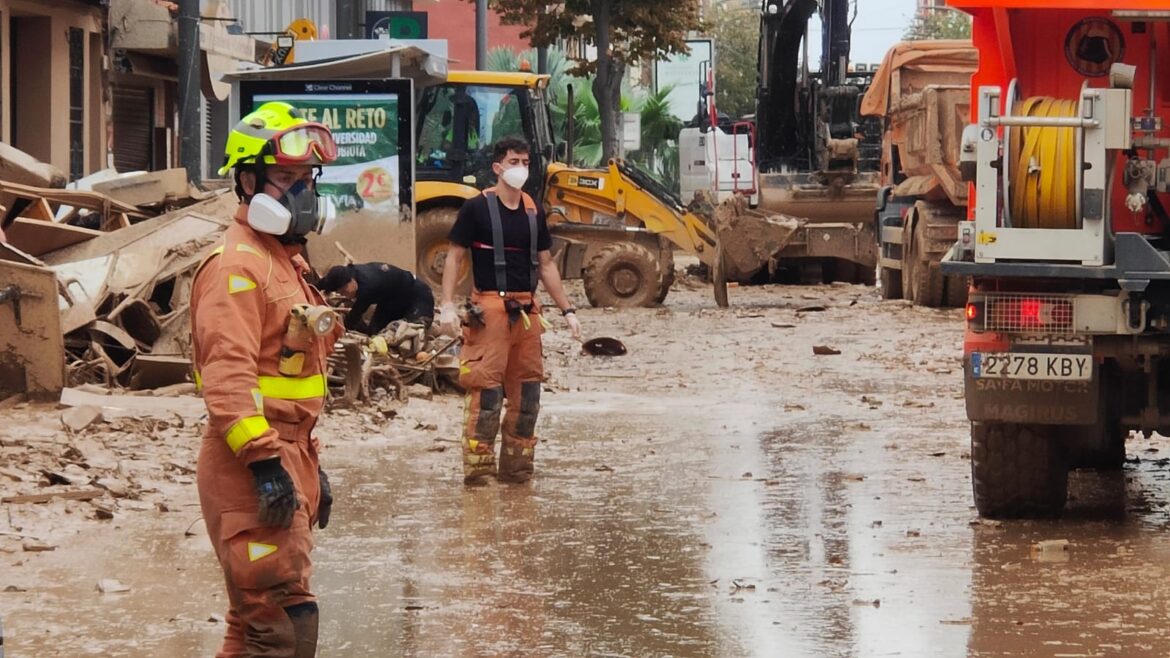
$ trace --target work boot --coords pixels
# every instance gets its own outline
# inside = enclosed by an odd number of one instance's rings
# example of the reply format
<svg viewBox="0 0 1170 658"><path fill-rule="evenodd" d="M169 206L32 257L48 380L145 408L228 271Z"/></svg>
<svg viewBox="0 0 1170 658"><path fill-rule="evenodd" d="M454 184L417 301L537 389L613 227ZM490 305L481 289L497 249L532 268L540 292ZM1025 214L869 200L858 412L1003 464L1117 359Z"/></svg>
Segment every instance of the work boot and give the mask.
<svg viewBox="0 0 1170 658"><path fill-rule="evenodd" d="M536 439L514 439L505 438L501 451L497 480L501 482L512 484L519 484L529 481L534 473L534 451Z"/></svg>
<svg viewBox="0 0 1170 658"><path fill-rule="evenodd" d="M473 440L465 440L463 458L464 482L465 486L482 486L487 484L490 477L496 475L496 467L494 449L494 444Z"/></svg>
<svg viewBox="0 0 1170 658"><path fill-rule="evenodd" d="M294 628L295 634L295 647L293 658L315 658L318 639L319 611L316 602L309 602L285 608Z"/></svg>

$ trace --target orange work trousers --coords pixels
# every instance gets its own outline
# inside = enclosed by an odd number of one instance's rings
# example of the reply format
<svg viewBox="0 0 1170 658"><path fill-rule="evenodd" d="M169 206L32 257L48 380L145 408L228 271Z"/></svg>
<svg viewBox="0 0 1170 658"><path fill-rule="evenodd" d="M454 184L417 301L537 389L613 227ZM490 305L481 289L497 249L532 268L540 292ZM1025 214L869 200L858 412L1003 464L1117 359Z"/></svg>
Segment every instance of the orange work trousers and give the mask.
<svg viewBox="0 0 1170 658"><path fill-rule="evenodd" d="M471 301L483 309L484 327L464 326L464 342L460 355L460 384L467 390L462 443L465 484L479 484L492 474L504 482L522 482L530 479L534 470L535 431L543 376L541 336L543 332L540 306L530 293L510 293L504 298L494 292L475 292ZM501 413L503 438L497 471L494 445L501 428ZM524 308L518 312L509 314L507 307L508 299Z"/></svg>
<svg viewBox="0 0 1170 658"><path fill-rule="evenodd" d="M205 435L198 460L197 480L201 506L208 534L224 573L229 602L225 640L216 658L310 658L315 655L317 636L317 604L309 586L311 570L310 553L313 547L311 527L316 521L320 492L317 449L310 439L312 420L300 425L269 420L270 426L280 434L280 461L292 479L300 502L289 529L265 526L258 520L258 498L251 470L234 455L222 436Z"/></svg>

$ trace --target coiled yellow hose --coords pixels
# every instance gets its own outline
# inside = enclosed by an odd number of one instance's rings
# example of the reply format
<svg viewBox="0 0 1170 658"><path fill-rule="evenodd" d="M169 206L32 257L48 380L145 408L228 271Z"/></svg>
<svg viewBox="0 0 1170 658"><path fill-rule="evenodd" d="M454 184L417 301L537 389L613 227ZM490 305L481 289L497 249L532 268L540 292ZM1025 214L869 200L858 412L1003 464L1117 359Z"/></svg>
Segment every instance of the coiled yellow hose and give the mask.
<svg viewBox="0 0 1170 658"><path fill-rule="evenodd" d="M1076 137L1074 128L1036 127L1011 127L1010 182L1011 225L1016 228L1053 228L1068 229L1077 227L1076 206ZM1015 103L1013 114L1017 116L1046 117L1077 117L1078 106L1075 100L1046 97L1032 97Z"/></svg>

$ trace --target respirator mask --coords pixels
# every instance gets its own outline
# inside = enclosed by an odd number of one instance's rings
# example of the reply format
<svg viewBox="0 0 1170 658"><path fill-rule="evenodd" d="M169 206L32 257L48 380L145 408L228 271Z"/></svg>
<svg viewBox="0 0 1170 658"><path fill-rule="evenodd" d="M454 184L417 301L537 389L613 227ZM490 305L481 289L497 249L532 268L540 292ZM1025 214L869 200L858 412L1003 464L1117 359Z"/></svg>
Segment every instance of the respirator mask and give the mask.
<svg viewBox="0 0 1170 658"><path fill-rule="evenodd" d="M247 219L248 225L258 231L276 236L279 241L286 244L304 244L309 233L322 231L324 221L324 216L320 209L316 192L303 181L297 181L277 199L265 193L257 193L250 199Z"/></svg>

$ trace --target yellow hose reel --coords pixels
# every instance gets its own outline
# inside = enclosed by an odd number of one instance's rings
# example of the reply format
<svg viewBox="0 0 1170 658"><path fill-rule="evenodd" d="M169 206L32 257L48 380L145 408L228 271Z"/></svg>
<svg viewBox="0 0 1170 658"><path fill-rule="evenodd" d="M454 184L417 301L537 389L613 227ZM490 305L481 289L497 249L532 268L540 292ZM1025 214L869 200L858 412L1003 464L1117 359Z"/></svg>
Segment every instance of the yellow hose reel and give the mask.
<svg viewBox="0 0 1170 658"><path fill-rule="evenodd" d="M1077 209L1078 153L1076 138L1076 129L1051 127L1013 127L1009 137L1010 153L1004 155L1008 158L1010 210L1011 225L1015 228L1042 228L1073 229L1078 227ZM1078 104L1075 100L1046 97L1031 97L1014 103L1012 115L1046 118L1078 116Z"/></svg>

